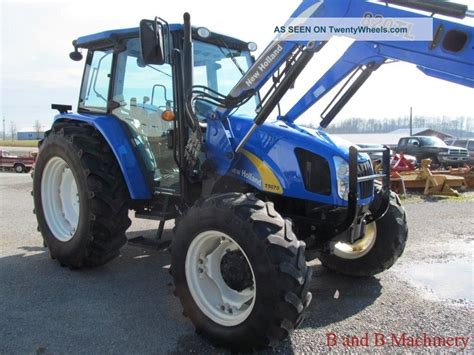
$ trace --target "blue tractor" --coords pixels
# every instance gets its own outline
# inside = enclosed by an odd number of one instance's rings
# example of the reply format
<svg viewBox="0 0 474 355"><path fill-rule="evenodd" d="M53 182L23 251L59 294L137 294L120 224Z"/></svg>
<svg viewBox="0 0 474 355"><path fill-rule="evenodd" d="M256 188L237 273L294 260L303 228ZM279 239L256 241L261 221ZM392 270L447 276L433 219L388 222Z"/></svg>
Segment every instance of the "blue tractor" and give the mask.
<svg viewBox="0 0 474 355"><path fill-rule="evenodd" d="M73 42L72 60L82 60L82 50L87 50L77 113L71 113L72 106L53 105L59 112L41 144L34 174L34 202L39 228L53 259L72 269L101 266L116 257L127 240L125 233L130 224L129 210L135 211L135 217L160 220L159 235L166 220L176 219L171 247L172 271L176 293L197 331L215 344L237 351L250 351L278 343L300 325L311 298L309 290L311 270L305 261L317 258L330 270L353 276L370 276L389 269L403 253L408 233L406 215L397 196L390 191L389 148L378 149L384 155L382 171L376 173L367 153L376 152L377 148L362 149L327 134L324 129L375 70L392 61L413 62L425 74L470 87L474 87L474 30L459 20L473 15L467 6L436 0L303 0L291 18L427 18L433 21L432 41L355 41L287 114L278 111L279 101L327 41L275 40L256 59L251 55L257 45L191 26L189 13L184 15L184 24L169 24L161 18L141 21L139 28L120 29L81 37ZM319 130L299 126L293 122L345 78L350 79L323 114ZM265 82L270 88L263 92Z"/></svg>

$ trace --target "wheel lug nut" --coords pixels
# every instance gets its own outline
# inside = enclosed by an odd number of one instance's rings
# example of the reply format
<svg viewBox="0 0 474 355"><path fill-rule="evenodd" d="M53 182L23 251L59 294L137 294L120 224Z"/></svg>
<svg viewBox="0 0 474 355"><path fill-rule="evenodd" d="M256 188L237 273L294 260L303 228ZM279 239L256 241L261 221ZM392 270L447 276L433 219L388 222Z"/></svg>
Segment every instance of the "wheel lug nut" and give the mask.
<svg viewBox="0 0 474 355"><path fill-rule="evenodd" d="M223 305L221 305L220 308L222 311L225 311L225 306Z"/></svg>
<svg viewBox="0 0 474 355"><path fill-rule="evenodd" d="M205 271L201 268L199 268L198 271L199 273L203 273Z"/></svg>

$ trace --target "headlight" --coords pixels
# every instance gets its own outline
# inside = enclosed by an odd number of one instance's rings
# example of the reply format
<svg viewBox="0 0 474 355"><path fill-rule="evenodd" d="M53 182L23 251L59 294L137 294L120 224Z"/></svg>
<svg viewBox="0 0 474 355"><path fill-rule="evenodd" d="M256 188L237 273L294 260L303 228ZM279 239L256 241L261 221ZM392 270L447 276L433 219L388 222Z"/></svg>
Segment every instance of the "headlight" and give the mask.
<svg viewBox="0 0 474 355"><path fill-rule="evenodd" d="M348 201L349 187L349 166L347 162L342 158L338 156L333 157L336 172L337 184L337 189L339 197L344 200Z"/></svg>
<svg viewBox="0 0 474 355"><path fill-rule="evenodd" d="M248 42L248 50L252 52L256 51L258 49L258 45L256 43L252 42Z"/></svg>
<svg viewBox="0 0 474 355"><path fill-rule="evenodd" d="M211 36L211 32L206 28L205 27L201 27L197 29L197 32L198 36L204 39L209 38Z"/></svg>

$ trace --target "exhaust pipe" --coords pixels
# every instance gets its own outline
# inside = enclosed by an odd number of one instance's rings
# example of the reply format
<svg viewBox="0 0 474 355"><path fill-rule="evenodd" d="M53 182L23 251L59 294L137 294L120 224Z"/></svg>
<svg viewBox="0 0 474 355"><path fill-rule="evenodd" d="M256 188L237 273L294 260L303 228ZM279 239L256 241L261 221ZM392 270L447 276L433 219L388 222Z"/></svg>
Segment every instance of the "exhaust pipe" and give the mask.
<svg viewBox="0 0 474 355"><path fill-rule="evenodd" d="M460 19L464 19L466 17L474 17L474 12L469 10L467 5L455 3L450 2L442 0L378 0L381 2L405 7L418 10L425 11L432 13Z"/></svg>

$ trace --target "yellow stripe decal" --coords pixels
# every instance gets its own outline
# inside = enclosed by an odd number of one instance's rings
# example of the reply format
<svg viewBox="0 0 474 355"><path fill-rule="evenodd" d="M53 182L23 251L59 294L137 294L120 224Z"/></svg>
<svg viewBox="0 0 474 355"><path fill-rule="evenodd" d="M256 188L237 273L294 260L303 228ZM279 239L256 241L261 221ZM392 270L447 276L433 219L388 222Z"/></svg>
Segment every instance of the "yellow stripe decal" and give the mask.
<svg viewBox="0 0 474 355"><path fill-rule="evenodd" d="M279 194L283 194L283 189L278 179L268 165L256 156L248 151L242 149L242 152L245 156L247 158L254 164L257 170L260 175L262 182L262 189L265 191Z"/></svg>

